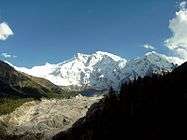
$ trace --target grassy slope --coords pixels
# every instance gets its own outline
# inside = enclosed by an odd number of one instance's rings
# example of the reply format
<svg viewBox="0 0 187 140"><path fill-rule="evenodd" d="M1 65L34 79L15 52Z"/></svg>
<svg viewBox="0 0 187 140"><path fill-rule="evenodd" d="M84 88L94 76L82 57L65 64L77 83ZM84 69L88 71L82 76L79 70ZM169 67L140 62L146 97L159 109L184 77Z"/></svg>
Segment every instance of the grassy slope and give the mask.
<svg viewBox="0 0 187 140"><path fill-rule="evenodd" d="M31 98L0 98L0 115L4 115L12 112L18 107L22 105L22 104L26 102L34 100Z"/></svg>

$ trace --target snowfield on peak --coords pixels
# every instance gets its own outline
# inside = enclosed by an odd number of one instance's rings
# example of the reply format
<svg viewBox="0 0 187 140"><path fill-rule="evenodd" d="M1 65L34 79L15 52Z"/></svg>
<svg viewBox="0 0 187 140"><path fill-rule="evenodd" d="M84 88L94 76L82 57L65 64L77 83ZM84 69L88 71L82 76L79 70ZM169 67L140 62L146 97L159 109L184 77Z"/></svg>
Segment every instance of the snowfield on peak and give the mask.
<svg viewBox="0 0 187 140"><path fill-rule="evenodd" d="M146 54L142 57L126 61L126 59L113 54L106 52L98 51L92 54L85 54L77 53L71 60L65 61L61 63L55 64L46 63L45 65L41 66L35 66L30 69L22 67L18 67L14 66L15 69L22 72L35 76L45 78L57 85L65 87L72 86L84 88L90 88L98 90L102 90L107 89L112 86L114 89L118 89L122 81L131 80L138 77L138 76L142 77L154 73L160 73L164 71L171 71L175 65L171 62L174 62L174 58L170 58L164 55L154 52L150 52Z"/></svg>
<svg viewBox="0 0 187 140"><path fill-rule="evenodd" d="M148 76L152 74L160 74L164 72L168 72L172 71L175 67L175 63L174 65L170 60L167 59L169 58L164 55L160 54L159 54L153 51L154 52L149 52L144 55L143 57L130 60L129 62L128 60L126 67L124 69L124 73L125 77L122 82L124 82L135 79L135 78L140 77Z"/></svg>

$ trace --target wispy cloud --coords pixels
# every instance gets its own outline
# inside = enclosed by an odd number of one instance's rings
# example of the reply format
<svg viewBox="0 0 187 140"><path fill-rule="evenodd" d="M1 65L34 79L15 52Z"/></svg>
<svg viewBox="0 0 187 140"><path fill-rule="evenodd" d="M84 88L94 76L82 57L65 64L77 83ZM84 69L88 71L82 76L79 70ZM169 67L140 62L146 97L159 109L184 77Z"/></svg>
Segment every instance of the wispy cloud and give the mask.
<svg viewBox="0 0 187 140"><path fill-rule="evenodd" d="M147 43L143 45L144 48L152 50L155 50L155 47Z"/></svg>
<svg viewBox="0 0 187 140"><path fill-rule="evenodd" d="M0 54L2 55L1 56L4 58L17 58L17 56L15 55L13 55L9 53L4 52Z"/></svg>
<svg viewBox="0 0 187 140"><path fill-rule="evenodd" d="M166 47L167 47L172 51L180 58L184 60L187 60L187 10L186 6L187 2L186 1L182 1L179 6L179 10L177 11L175 16L174 18L170 20L169 27L173 35L168 39L165 42Z"/></svg>
<svg viewBox="0 0 187 140"><path fill-rule="evenodd" d="M0 40L5 40L10 36L14 34L10 27L9 26L6 22L2 22L1 24L0 22Z"/></svg>
<svg viewBox="0 0 187 140"><path fill-rule="evenodd" d="M179 4L180 8L180 9L185 10L186 8L186 6L187 2L185 1L183 1Z"/></svg>

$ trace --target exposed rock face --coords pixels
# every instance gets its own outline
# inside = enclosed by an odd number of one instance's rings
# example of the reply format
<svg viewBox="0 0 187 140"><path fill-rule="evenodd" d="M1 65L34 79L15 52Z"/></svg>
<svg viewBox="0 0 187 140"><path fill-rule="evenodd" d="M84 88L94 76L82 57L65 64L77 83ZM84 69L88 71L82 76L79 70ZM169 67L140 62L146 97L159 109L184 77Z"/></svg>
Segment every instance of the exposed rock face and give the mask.
<svg viewBox="0 0 187 140"><path fill-rule="evenodd" d="M4 138L8 137L12 135L24 140L27 139L49 139L54 135L60 131L65 130L71 126L77 120L85 115L89 107L94 103L98 101L103 97L101 96L90 97L86 97L79 95L71 99L62 99L64 100L56 99L50 100L42 99L42 101L36 101L28 102L24 104L13 112L11 114L0 116L0 127L4 134Z"/></svg>

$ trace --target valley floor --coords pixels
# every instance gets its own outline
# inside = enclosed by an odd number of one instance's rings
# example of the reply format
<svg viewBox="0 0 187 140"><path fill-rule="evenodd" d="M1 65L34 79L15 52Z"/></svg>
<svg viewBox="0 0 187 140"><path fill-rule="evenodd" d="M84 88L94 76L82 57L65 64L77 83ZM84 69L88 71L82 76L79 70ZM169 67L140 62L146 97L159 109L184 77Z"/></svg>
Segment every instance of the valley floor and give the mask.
<svg viewBox="0 0 187 140"><path fill-rule="evenodd" d="M89 97L85 97L80 95L77 96L70 99L54 99L46 100L48 99L43 99L40 101L32 101L24 103L23 105L19 107L13 112L9 114L0 116L0 133L3 139L14 137L14 140L17 136L18 138L19 139L33 139L31 140L38 139L49 139L54 135L59 132L65 130L70 127L76 121L80 118L86 115L86 113L89 107L94 103L99 101L102 97L102 96Z"/></svg>

